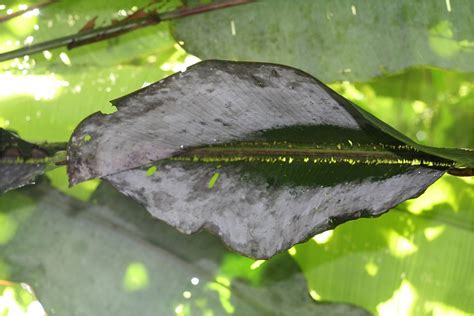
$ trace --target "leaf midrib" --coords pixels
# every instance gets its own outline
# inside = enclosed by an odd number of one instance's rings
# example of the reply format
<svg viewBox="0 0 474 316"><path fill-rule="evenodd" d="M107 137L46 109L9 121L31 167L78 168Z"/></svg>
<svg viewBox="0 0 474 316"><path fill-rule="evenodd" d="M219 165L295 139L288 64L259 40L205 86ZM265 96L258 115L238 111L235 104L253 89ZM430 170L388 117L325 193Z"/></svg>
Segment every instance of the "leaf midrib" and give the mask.
<svg viewBox="0 0 474 316"><path fill-rule="evenodd" d="M289 162L298 161L320 163L327 163L344 162L354 164L382 164L423 165L441 167L450 167L454 164L450 161L441 159L423 153L412 147L400 147L399 151L388 150L381 146L348 146L335 145L336 149L331 149L326 146L322 148L320 146L296 145L288 144L284 147L280 145L278 146L269 146L267 142L265 146L253 143L250 145L244 144L240 146L230 145L216 145L192 148L186 150L171 158L174 160L185 160L197 162L234 162L238 161L255 162Z"/></svg>

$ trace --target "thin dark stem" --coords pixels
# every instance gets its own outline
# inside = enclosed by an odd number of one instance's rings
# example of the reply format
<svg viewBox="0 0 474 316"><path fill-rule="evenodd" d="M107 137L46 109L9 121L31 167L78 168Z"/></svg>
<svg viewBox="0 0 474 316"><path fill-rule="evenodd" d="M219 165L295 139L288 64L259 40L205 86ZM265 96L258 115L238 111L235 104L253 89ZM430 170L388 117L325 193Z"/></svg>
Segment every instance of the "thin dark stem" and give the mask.
<svg viewBox="0 0 474 316"><path fill-rule="evenodd" d="M0 16L0 23L2 23L14 18L22 15L26 13L27 12L47 6L56 2L58 2L58 0L45 0L27 7L26 9L17 11L13 13L8 15Z"/></svg>
<svg viewBox="0 0 474 316"><path fill-rule="evenodd" d="M474 169L472 168L450 168L452 169L448 169L447 173L454 176L463 177L474 176Z"/></svg>
<svg viewBox="0 0 474 316"><path fill-rule="evenodd" d="M163 21L175 19L225 8L233 6L255 2L257 0L230 0L222 2L209 4L192 8L179 9L174 11L168 12L161 14L154 12L148 14L142 17L126 20L109 26L93 29L89 31L79 33L25 47L1 54L0 55L0 62L56 48L66 46L70 49L80 46L112 38L143 27L157 24Z"/></svg>

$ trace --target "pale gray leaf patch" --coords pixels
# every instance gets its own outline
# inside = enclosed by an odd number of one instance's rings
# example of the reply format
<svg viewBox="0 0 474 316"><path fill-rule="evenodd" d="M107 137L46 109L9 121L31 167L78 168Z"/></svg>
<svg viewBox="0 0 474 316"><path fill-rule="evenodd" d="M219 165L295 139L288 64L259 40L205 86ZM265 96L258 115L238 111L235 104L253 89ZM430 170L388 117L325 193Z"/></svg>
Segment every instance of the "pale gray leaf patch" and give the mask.
<svg viewBox="0 0 474 316"><path fill-rule="evenodd" d="M70 159L68 169L71 185L92 178L105 176L144 165L176 154L184 148L216 143L225 143L242 139L258 131L298 125L332 125L356 130L360 129L359 123L349 111L352 106L336 99L320 82L303 72L284 66L267 64L236 63L220 61L205 61L193 66L184 73L179 73L113 102L120 110L110 115L97 113L87 118L76 128L70 142L68 151ZM91 137L90 141L83 141L87 134Z"/></svg>
<svg viewBox="0 0 474 316"><path fill-rule="evenodd" d="M270 188L263 179L251 181L242 178L243 170L232 166L222 167L218 169L211 165L197 165L193 163L172 162L160 164L158 171L148 177L145 170L134 169L106 177L118 190L140 202L154 216L166 222L187 235L205 228L219 235L229 247L245 255L256 258L269 258L277 253L348 220L366 216L377 216L403 201L419 194L442 175L443 171L426 168L416 168L390 178L377 181L369 178L362 181L347 182L328 187L290 187ZM219 172L219 177L212 189L208 187L209 180L215 172Z"/></svg>

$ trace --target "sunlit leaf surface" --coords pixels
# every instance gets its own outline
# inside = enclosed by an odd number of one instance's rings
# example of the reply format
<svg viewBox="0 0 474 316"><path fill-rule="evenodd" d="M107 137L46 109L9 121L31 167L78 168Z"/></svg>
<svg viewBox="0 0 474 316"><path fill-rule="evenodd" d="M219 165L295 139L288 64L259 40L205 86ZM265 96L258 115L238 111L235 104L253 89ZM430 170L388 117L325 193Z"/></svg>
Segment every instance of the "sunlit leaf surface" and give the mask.
<svg viewBox="0 0 474 316"><path fill-rule="evenodd" d="M288 315L294 313L301 315L369 315L363 310L351 305L320 303L314 302L307 292L303 276L294 261L285 253L256 267L254 261L229 253L215 237L204 233L191 237L182 235L162 223L152 219L148 213L139 206L121 195L109 186L101 186L90 203L83 203L63 195L44 184L10 192L1 196L1 213L11 217L17 228L9 240L0 244L0 261L4 267L0 272L0 279L21 280L32 285L37 292L38 297L48 313L66 315L174 315Z"/></svg>
<svg viewBox="0 0 474 316"><path fill-rule="evenodd" d="M40 302L38 301L36 296L31 287L25 283L16 283L3 280L0 280L0 315L5 316L47 316Z"/></svg>
<svg viewBox="0 0 474 316"><path fill-rule="evenodd" d="M310 291L314 291L321 299L332 300L345 300L363 306L381 315L471 315L474 311L472 300L474 293L474 267L472 263L474 251L474 226L473 207L474 195L471 182L469 187L463 180L447 177L434 184L420 199L407 203L376 219L351 222L336 228L330 237L322 240L317 236L304 245L295 247L295 257L302 268L309 282ZM335 285L336 280L345 284Z"/></svg>

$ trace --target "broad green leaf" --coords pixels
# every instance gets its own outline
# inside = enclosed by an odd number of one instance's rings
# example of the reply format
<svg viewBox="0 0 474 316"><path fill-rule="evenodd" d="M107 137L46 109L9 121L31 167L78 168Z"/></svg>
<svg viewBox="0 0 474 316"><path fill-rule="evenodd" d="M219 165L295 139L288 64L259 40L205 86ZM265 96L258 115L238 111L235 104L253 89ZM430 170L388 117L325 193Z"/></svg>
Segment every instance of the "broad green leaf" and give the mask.
<svg viewBox="0 0 474 316"><path fill-rule="evenodd" d="M474 225L473 208L474 194L472 178L467 180L445 176L429 188L423 196L404 204L376 219L347 223L324 235L315 237L306 244L295 246L294 257L304 272L309 284L310 291L324 300L344 300L362 306L377 315L471 315L474 311L473 297L474 293Z"/></svg>
<svg viewBox="0 0 474 316"><path fill-rule="evenodd" d="M446 170L454 166L455 162L419 151L407 137L370 115L305 73L289 67L267 64L208 61L197 64L188 70L115 101L119 111L110 115L94 114L80 124L70 141L68 171L72 184L95 177L104 177L122 192L140 201L155 216L186 233L192 233L204 228L214 231L233 249L252 257L266 258L350 219L379 215L402 201L420 194ZM462 158L471 156L472 152L462 151Z"/></svg>
<svg viewBox="0 0 474 316"><path fill-rule="evenodd" d="M474 3L468 0L456 1L393 1L387 0L372 2L360 0L317 1L309 0L286 1L282 0L263 0L256 3L174 21L174 33L176 40L181 42L186 50L202 59L224 59L269 62L289 65L306 71L324 81L347 80L364 81L383 74L398 72L413 65L425 65L473 72L474 44L474 23L471 17L474 7ZM192 5L201 1L186 1Z"/></svg>
<svg viewBox="0 0 474 316"><path fill-rule="evenodd" d="M0 96L2 103L0 109L1 127L14 129L23 138L31 142L40 143L46 140L50 142L67 142L72 132L82 119L97 111L108 113L116 111L109 101L149 83L160 79L168 74L157 67L152 68L154 73L150 73L150 67L118 66L108 68L88 68L83 72L79 71L80 67L75 68L73 73L63 73L26 75L14 74L0 78L2 85L10 89Z"/></svg>
<svg viewBox="0 0 474 316"><path fill-rule="evenodd" d="M422 142L421 146L409 140L406 141L421 150L450 159L457 160L457 166L473 166L472 156L466 155L466 151L439 149L425 145L446 146L453 146L470 148L474 146L472 134L474 135L471 122L474 118L474 112L472 106L474 98L472 81L474 77L472 73L449 72L435 69L417 68L402 74L381 78L365 83L344 83L331 86L347 97L357 101L365 109L373 113L377 113L386 122ZM381 123L374 120L374 124ZM456 129L453 125L459 126Z"/></svg>
<svg viewBox="0 0 474 316"><path fill-rule="evenodd" d="M37 176L43 174L47 168L54 166L54 162L60 157L65 158L65 153L55 156L59 146L55 145L46 145L42 147L36 145L25 141L21 139L12 133L0 128L0 171L1 175L0 182L0 193L2 193L32 183ZM66 149L63 144L63 149Z"/></svg>
<svg viewBox="0 0 474 316"><path fill-rule="evenodd" d="M170 315L174 314L183 315L287 315L292 312L302 315L369 315L364 310L353 306L341 304L316 303L309 297L300 271L288 255L282 255L264 264L256 270L251 268L253 260L237 275L219 267L237 256L228 252L216 238L206 233L191 237L182 235L158 221L153 220L141 207L117 193L109 186L100 186L91 204L79 202L63 195L43 184L11 192L1 196L1 214L13 218L16 228L10 239L0 245L0 260L6 267L1 273L0 278L27 282L33 287L48 314L75 315ZM253 277L246 277L245 271Z"/></svg>
<svg viewBox="0 0 474 316"><path fill-rule="evenodd" d="M456 167L469 168L474 168L474 151L466 149L442 148L437 148L428 146L424 146L416 143L403 134L399 132L387 124L377 118L371 114L359 107L355 107L365 118L384 132L394 137L404 143L420 150L426 153L447 159L451 160L456 162Z"/></svg>
<svg viewBox="0 0 474 316"><path fill-rule="evenodd" d="M378 117L398 130L402 131L412 139L417 139L421 144L442 147L449 147L474 148L474 135L471 122L474 121L474 109L472 105L474 101L474 74L418 67L400 74L378 78L369 82L353 83L347 82L330 85L331 87Z"/></svg>

